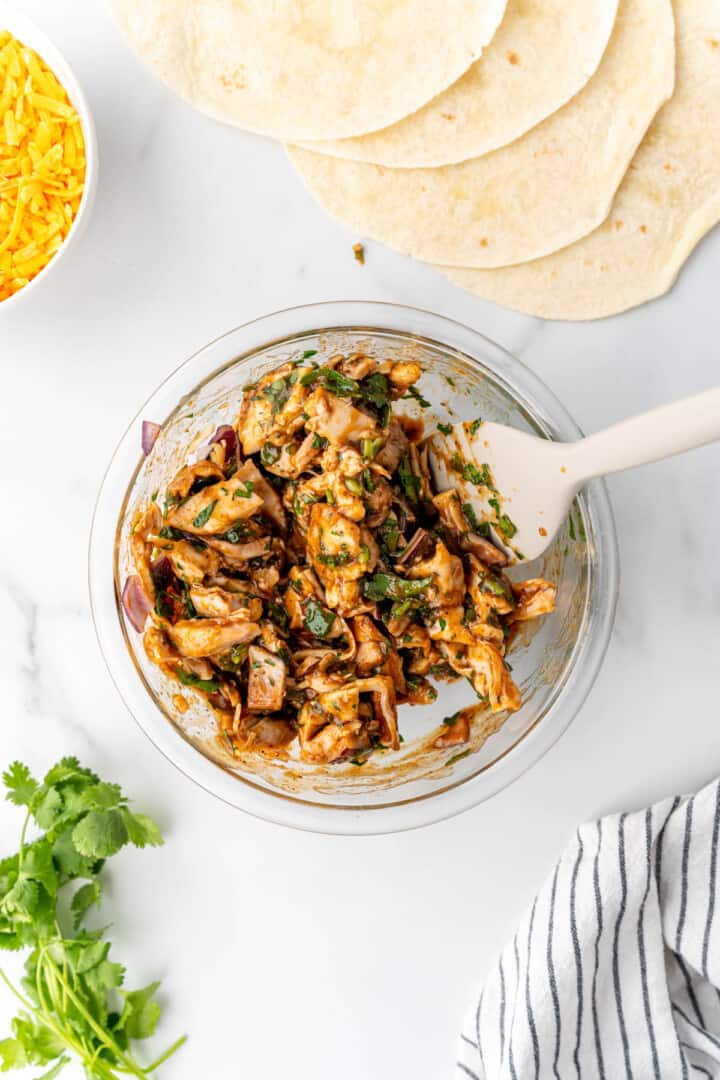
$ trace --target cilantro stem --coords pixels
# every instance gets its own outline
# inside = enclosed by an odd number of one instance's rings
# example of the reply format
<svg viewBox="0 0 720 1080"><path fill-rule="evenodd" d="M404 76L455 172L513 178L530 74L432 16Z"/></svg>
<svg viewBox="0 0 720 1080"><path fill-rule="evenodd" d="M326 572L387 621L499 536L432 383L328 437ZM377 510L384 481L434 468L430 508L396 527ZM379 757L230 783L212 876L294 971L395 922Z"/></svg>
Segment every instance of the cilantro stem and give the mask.
<svg viewBox="0 0 720 1080"><path fill-rule="evenodd" d="M66 1045L75 1050L81 1058L86 1057L86 1053L81 1045L77 1043L71 1034L51 1020L47 1015L21 994L10 980L4 971L0 967L0 977L7 987L29 1012L35 1015L42 1024L57 1035Z"/></svg>
<svg viewBox="0 0 720 1080"><path fill-rule="evenodd" d="M100 1044L92 1053L88 1058L86 1069L91 1070L100 1070L107 1080L115 1080L113 1074L109 1065L101 1059L99 1055L107 1048Z"/></svg>
<svg viewBox="0 0 720 1080"><path fill-rule="evenodd" d="M65 981L67 981L68 975L68 971L67 956L63 950L63 976ZM63 1011L67 1011L67 992L63 984ZM55 922L57 935L62 939L62 930L56 918Z"/></svg>
<svg viewBox="0 0 720 1080"><path fill-rule="evenodd" d="M85 1007L82 1001L75 993L68 982L63 978L61 973L48 951L49 947L46 943L41 949L41 955L45 964L49 966L64 985L70 1000L85 1020L88 1025L102 1043L117 1056L117 1058L125 1064L128 1072L142 1080L146 1080L145 1071L140 1068L134 1060L128 1057L116 1041L98 1024L93 1016Z"/></svg>
<svg viewBox="0 0 720 1080"><path fill-rule="evenodd" d="M0 978L19 1001L30 1011L35 1011L35 1006L19 992L2 969L0 967Z"/></svg>
<svg viewBox="0 0 720 1080"><path fill-rule="evenodd" d="M22 869L27 829L31 819L31 810L28 809L22 828L20 836L18 859L18 870Z"/></svg>
<svg viewBox="0 0 720 1080"><path fill-rule="evenodd" d="M47 1075L55 1075L73 1056L84 1068L88 1080L118 1080L126 1076L141 1080L150 1080L150 1073L136 1058L129 1042L153 1035L161 1009L156 999L157 981L139 990L125 991L121 1011L117 990L124 982L124 967L107 959L111 943L103 941L104 932L82 929L83 917L103 895L98 876L107 858L129 843L137 847L161 845L161 834L151 818L131 811L119 785L106 782L68 756L52 767L40 782L22 762L13 762L1 777L9 801L25 809L17 853L3 860L0 889L1 948L29 947L24 980L16 987L0 966L0 980L20 1003L21 1010L13 1023L13 1035L1 1042L4 1067L29 1062L39 1066L54 1062ZM149 1068L157 1069L187 1040L183 1037L170 1046ZM84 880L89 883L75 889L66 906L60 893L67 885ZM36 823L45 834L32 840L28 829ZM66 907L76 933L64 931Z"/></svg>
<svg viewBox="0 0 720 1080"><path fill-rule="evenodd" d="M93 1059L97 1060L97 1056L105 1048L110 1050L125 1064L126 1068L117 1070L139 1078L143 1080L147 1080L147 1074L156 1069L167 1060L187 1041L187 1036L183 1035L172 1044L163 1054L147 1067L142 1067L131 1057L124 1052L116 1041L99 1027L72 990L52 958L47 952L47 945L43 949L46 955L46 959L55 976L59 978L74 1005L78 1009L101 1040L102 1045L98 1046L93 1055ZM105 1063L101 1063L104 1070L108 1068ZM109 1071L108 1076L112 1077L113 1073Z"/></svg>
<svg viewBox="0 0 720 1080"><path fill-rule="evenodd" d="M145 1071L149 1073L153 1071L166 1061L187 1041L187 1036L183 1035L174 1043L158 1058L152 1063L146 1067Z"/></svg>
<svg viewBox="0 0 720 1080"><path fill-rule="evenodd" d="M57 1013L59 1000L58 995L57 981L52 971L49 972L50 978L48 978L48 974L43 971L42 958L42 949L36 969L36 990L41 1004L45 1012L49 1014ZM48 1007L45 997L45 988L43 985L43 975L45 975L45 982L52 1001L52 1008Z"/></svg>

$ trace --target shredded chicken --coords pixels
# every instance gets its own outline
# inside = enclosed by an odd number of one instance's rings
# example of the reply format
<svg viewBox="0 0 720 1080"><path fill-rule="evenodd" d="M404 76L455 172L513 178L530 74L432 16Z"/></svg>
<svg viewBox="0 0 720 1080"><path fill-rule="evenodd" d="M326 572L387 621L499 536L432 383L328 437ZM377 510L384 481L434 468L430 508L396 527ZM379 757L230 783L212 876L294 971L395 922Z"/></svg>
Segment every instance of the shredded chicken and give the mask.
<svg viewBox="0 0 720 1080"><path fill-rule="evenodd" d="M211 657L228 650L239 644L250 642L260 633L260 626L256 623L240 621L233 619L208 618L204 619L181 620L168 627L168 636L181 656L193 658Z"/></svg>
<svg viewBox="0 0 720 1080"><path fill-rule="evenodd" d="M281 657L260 646L251 645L248 651L249 670L248 675L247 704L248 710L275 712L281 709L284 701L286 684L286 665Z"/></svg>
<svg viewBox="0 0 720 1080"><path fill-rule="evenodd" d="M170 499L176 501L181 501L187 498L194 484L199 480L219 481L226 479L222 468L211 460L202 460L194 464L184 467L176 475L168 486L167 494Z"/></svg>
<svg viewBox="0 0 720 1080"><path fill-rule="evenodd" d="M249 593L234 591L227 591L217 586L204 587L200 586L192 586L190 590L190 599L198 616L210 618L231 617L236 620L252 622L261 619L263 612L263 605L261 599Z"/></svg>
<svg viewBox="0 0 720 1080"><path fill-rule="evenodd" d="M263 497L254 491L253 477L256 470L251 462L242 467L243 474L239 471L229 480L223 480L213 484L190 496L168 515L169 527L196 535L215 535L231 528L233 524L256 515L264 505Z"/></svg>
<svg viewBox="0 0 720 1080"><path fill-rule="evenodd" d="M511 622L518 622L530 620L553 611L555 604L556 586L541 579L530 579L512 586L516 603L511 616Z"/></svg>
<svg viewBox="0 0 720 1080"><path fill-rule="evenodd" d="M337 445L359 442L363 437L372 437L378 434L377 421L348 402L319 387L310 395L305 404L305 409L310 418L307 422L307 429Z"/></svg>
<svg viewBox="0 0 720 1080"><path fill-rule="evenodd" d="M135 520L130 541L137 574L152 610L143 641L148 658L167 674L203 697L215 712L222 737L230 749L286 757L296 740L301 758L311 763L363 762L377 750L399 750L398 704L431 705L438 696L431 680L469 679L484 709L513 711L522 703L504 656L516 624L554 610L555 586L539 578L514 584L502 573L508 559L487 534L471 531L455 491L435 492L419 421L392 410L410 390L423 407L428 404L412 389L422 373L416 362L376 360L365 353L311 360L309 353L270 372L245 389L236 425L219 428L200 460L188 462L169 482L162 501L151 503ZM470 709L446 720L434 742L438 748L467 742L471 733Z"/></svg>
<svg viewBox="0 0 720 1080"><path fill-rule="evenodd" d="M177 578L190 585L199 585L208 578L213 576L220 569L221 563L220 557L209 547L199 549L189 541L182 539L169 542L165 540L158 542L158 548L167 552L167 557Z"/></svg>

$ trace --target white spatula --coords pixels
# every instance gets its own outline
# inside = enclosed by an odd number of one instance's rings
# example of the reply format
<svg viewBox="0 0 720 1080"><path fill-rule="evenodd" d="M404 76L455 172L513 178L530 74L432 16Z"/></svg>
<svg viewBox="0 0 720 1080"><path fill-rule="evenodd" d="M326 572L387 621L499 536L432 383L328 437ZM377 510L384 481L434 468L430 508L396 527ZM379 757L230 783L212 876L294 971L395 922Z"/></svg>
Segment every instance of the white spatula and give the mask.
<svg viewBox="0 0 720 1080"><path fill-rule="evenodd" d="M475 520L501 544L511 558L520 554L527 561L543 554L568 514L574 497L589 479L662 459L720 439L720 386L630 419L574 443L555 443L494 422L456 423L447 434L438 430L428 439L429 461L437 491L457 490L471 532Z"/></svg>

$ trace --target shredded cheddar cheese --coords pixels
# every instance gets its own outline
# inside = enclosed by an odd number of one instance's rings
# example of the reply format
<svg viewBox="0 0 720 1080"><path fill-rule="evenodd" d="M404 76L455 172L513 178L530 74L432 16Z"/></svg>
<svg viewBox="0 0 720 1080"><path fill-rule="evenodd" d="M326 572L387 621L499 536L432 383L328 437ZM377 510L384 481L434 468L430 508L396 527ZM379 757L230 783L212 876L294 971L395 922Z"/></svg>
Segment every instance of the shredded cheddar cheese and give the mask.
<svg viewBox="0 0 720 1080"><path fill-rule="evenodd" d="M67 237L80 205L85 179L85 146L79 117L60 82L38 55L7 32L0 29L0 302L20 290L47 265Z"/></svg>

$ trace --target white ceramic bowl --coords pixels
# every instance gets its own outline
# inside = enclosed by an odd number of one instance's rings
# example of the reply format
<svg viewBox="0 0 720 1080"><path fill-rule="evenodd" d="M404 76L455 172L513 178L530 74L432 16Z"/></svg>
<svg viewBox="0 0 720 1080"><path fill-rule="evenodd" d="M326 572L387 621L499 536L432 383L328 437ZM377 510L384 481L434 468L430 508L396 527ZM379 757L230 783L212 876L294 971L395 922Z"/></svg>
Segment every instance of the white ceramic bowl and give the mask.
<svg viewBox="0 0 720 1080"><path fill-rule="evenodd" d="M0 302L0 316L35 292L38 285L54 272L66 257L69 251L77 242L88 221L96 193L98 169L98 154L96 133L88 102L70 65L59 50L38 26L21 11L4 0L0 0L0 29L7 30L21 42L36 51L55 74L64 87L72 104L79 115L85 144L86 164L85 186L78 211L65 241L47 265L18 292Z"/></svg>

